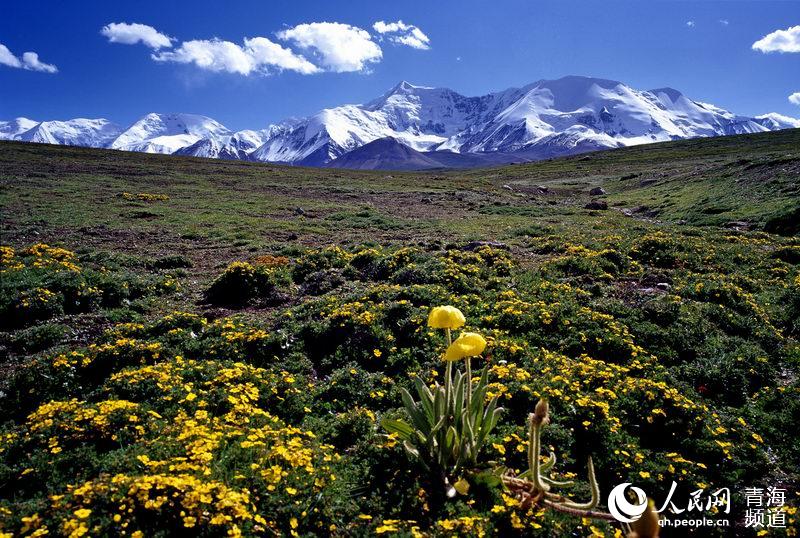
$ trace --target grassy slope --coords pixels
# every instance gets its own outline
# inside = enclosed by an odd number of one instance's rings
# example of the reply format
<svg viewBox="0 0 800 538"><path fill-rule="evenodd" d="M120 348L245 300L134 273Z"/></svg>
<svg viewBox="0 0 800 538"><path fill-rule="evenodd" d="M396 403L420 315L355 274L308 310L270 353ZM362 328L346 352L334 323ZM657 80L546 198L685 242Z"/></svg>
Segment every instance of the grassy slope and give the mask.
<svg viewBox="0 0 800 538"><path fill-rule="evenodd" d="M513 343L526 349L519 364L534 371L541 359L528 362L539 345L574 358L584 352L609 363L621 362L620 350L600 343L612 333L577 315L581 306L609 316L629 330L634 341L664 364L653 370L687 397L713 406L731 425L743 414L780 456L768 467L760 451L757 468L736 459L735 471L713 469L697 478L717 481L769 469L768 483L796 485L797 441L789 432L790 400L762 398L756 407L750 401L759 386L797 388L797 333L780 302L797 278L796 262L778 260L778 250L797 247L797 240L758 232L734 233L722 225L745 219L757 228L800 207L800 130L659 144L486 170L414 173L312 169L5 142L0 143L0 201L2 242L18 249L42 241L76 250L86 266L109 261L146 277L163 278L167 272L146 262L178 254L191 261L191 268L175 272L182 291L162 297L146 296L128 308L57 318L68 334L54 349L72 349L101 339L100 331L117 321L149 321L175 308L215 317L233 312L198 302L206 286L229 262L271 253L294 257L306 246L372 244L387 246L421 245L439 257L448 245L462 246L473 239L505 242L522 270L500 280L502 288L514 289L528 302L529 330L503 326L490 311L500 296L490 281L471 280L465 290L425 291L468 305L479 331L507 330ZM316 368L333 368L332 375L348 375L343 359L365 355L365 368L370 369L372 346L317 351L314 329L326 314L325 300L337 304L365 295L381 305L395 300L379 281L345 275L346 284L319 299L304 289L312 280L338 276L338 268L327 268L301 284L284 305L245 309L247 320L273 333L275 314L291 307L298 341L288 352L309 355ZM330 414L326 380L316 380L308 405L321 414L307 417L306 427L327 431ZM658 439L637 434L631 433L634 446L653 451L652 461L630 463L630 472L651 468L653 476L667 468ZM604 484L626 477L623 457L606 454ZM399 405L395 394L374 407L369 399L341 402L343 409L364 407L380 413ZM611 210L585 211L591 187L603 186ZM539 310L560 312L573 324L540 325ZM767 355L769 368L758 382L746 362ZM11 347L13 361L2 364L4 373L35 358ZM679 310L655 284L671 282L683 305ZM407 377L403 360L388 355L399 384ZM165 194L168 200L129 200L122 193ZM598 344L575 341L576 332L597 330ZM413 325L432 299L427 295L404 323ZM564 413L560 419L578 430L586 417ZM415 357L432 357L429 347L416 343L409 348ZM582 448L567 441L570 433L559 430L567 455ZM530 401L507 419L520 427ZM545 283L558 281L569 287L563 298ZM721 286L716 297L695 287L701 280L705 286ZM0 352L4 343L27 336L0 333ZM628 217L619 209L648 206ZM658 257L662 252L677 257L668 264ZM715 444L699 434L692 442ZM775 339L775 326L790 336ZM611 446L619 441L596 432ZM374 507L376 517L393 515ZM423 256L420 265L438 266ZM715 461L709 452L697 461ZM437 367L422 361L413 367ZM373 330L385 330L376 320Z"/></svg>
<svg viewBox="0 0 800 538"><path fill-rule="evenodd" d="M2 182L3 232L16 240L34 231L85 235L86 231L125 236L146 248L152 243L191 247L197 243L213 248L232 242L259 248L297 234L303 243L324 243L333 240L375 238L400 241L426 236L506 238L518 229L571 216L580 225L589 187L604 186L611 206L626 207L647 206L665 221L687 220L689 224L716 224L745 219L761 225L770 217L797 206L800 193L800 129L782 132L659 144L495 169L433 173L370 172L300 168L126 153L78 148L2 143L0 147L0 178ZM117 196L124 191L167 193L170 203L133 204ZM537 194L536 185L549 186L550 194ZM601 221L610 223L619 217L610 211ZM300 219L293 210L301 206L308 215ZM642 180L657 180L654 184L642 188Z"/></svg>

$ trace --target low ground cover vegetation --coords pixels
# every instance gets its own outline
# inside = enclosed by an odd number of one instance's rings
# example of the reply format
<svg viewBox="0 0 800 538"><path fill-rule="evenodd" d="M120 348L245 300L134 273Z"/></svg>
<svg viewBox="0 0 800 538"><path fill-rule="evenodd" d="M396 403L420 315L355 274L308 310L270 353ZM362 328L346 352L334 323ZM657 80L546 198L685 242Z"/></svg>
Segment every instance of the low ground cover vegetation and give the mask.
<svg viewBox="0 0 800 538"><path fill-rule="evenodd" d="M203 301L233 307L222 314L205 306L110 325L84 347L58 346L28 356L3 383L0 482L0 521L8 533L160 535L187 530L201 534L513 533L545 536L574 529L587 535L616 532L607 522L575 517L524 502L476 471L502 468L523 475L528 466L528 416L541 398L551 402L552 423L542 441L561 463L552 481L585 475L585 460L591 456L601 489L628 480L655 489L675 479L688 491L722 483L736 492L776 475L793 482L800 457L791 427L800 417L797 369L798 268L786 253L797 243L760 234L723 236L710 248L707 238L655 232L636 237L605 236L583 245L545 236L529 238L530 248L549 255L536 269L523 268L507 249L479 245L468 250L433 243L421 247L332 246L233 262L206 286ZM471 359L482 404L504 409L477 454L445 479L407 452L398 424L414 421L401 402L424 387L444 386L450 362L443 360L446 332L428 326L432 307L451 304L466 317L462 330L484 338L485 347ZM3 249L4 296L28 297L36 289L64 290L77 274L91 286L93 277L70 251L35 244L20 251ZM127 282L152 282L135 296L163 292L165 278L144 278L134 275ZM26 329L49 326L60 311L26 318ZM99 290L97 302L79 313L119 306ZM566 492L580 499L591 497L589 485L579 481Z"/></svg>

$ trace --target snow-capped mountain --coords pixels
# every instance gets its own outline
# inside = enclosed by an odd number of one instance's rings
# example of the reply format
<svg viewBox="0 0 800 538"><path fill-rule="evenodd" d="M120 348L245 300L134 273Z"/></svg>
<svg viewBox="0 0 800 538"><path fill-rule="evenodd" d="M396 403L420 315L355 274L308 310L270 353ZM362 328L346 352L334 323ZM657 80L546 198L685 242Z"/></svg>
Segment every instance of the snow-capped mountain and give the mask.
<svg viewBox="0 0 800 538"><path fill-rule="evenodd" d="M541 81L524 88L524 95L471 136L464 139L458 150L475 152L532 150L538 147L564 150L609 148L676 139L760 132L770 129L749 118L739 117L725 110L689 99L677 90L665 88L641 92L615 81L582 77L566 77L555 81Z"/></svg>
<svg viewBox="0 0 800 538"><path fill-rule="evenodd" d="M374 145L383 154L392 155L393 161L405 153L392 145L398 143L429 156L436 151L436 162L494 162L495 158L479 157L495 154L507 163L517 159L533 159L668 140L759 132L800 127L800 120L772 113L754 117L740 116L710 104L694 100L673 89L636 90L618 81L586 77L570 76L555 80L542 80L526 86L470 98L445 88L430 88L402 82L380 97L362 105L345 105L324 110L305 118L288 120L259 131L231 131L211 118L190 114L148 114L123 131L106 120L72 120L65 122L37 122L23 118L0 123L0 139L92 146L124 150L231 159L243 159L317 166L327 165L342 155L380 139L391 139L395 142ZM380 161L370 157L371 147L358 155L358 163ZM457 153L469 158L454 158Z"/></svg>
<svg viewBox="0 0 800 538"><path fill-rule="evenodd" d="M74 145L92 147L106 147L120 134L121 128L117 125L105 119L85 119L81 118L65 121L52 121L38 122L24 118L17 118L7 122L0 122L0 139L20 140L30 142L66 145Z"/></svg>
<svg viewBox="0 0 800 538"><path fill-rule="evenodd" d="M0 140L12 140L17 139L18 136L36 126L39 122L22 117L7 121L0 121Z"/></svg>
<svg viewBox="0 0 800 538"><path fill-rule="evenodd" d="M150 113L145 116L126 129L110 144L109 148L130 151L171 154L183 148L190 146L203 139L224 137L232 134L228 129L213 119L204 116L191 114L166 114Z"/></svg>
<svg viewBox="0 0 800 538"><path fill-rule="evenodd" d="M796 128L800 128L800 120L776 113L770 113L754 117L755 121L771 130L778 130Z"/></svg>
<svg viewBox="0 0 800 538"><path fill-rule="evenodd" d="M739 116L713 105L692 100L671 87L640 92L618 81L584 77L570 76L555 80L543 80L526 86L478 97L466 97L447 89L415 86L403 81L382 97L363 105L348 105L324 110L308 118L278 127L264 145L252 154L253 159L313 165L324 164L373 140L392 138L418 151L447 150L459 153L518 152L532 159L667 140L759 132L793 127L798 120L773 114L752 118Z"/></svg>
<svg viewBox="0 0 800 538"><path fill-rule="evenodd" d="M415 86L403 81L381 97L363 105L346 105L322 111L308 118L276 126L273 130L274 134L251 156L256 160L289 162L310 165L324 164L347 152L377 139L392 138L418 151L441 149L458 149L447 143L477 125L482 125L512 103L521 91L514 89L477 98L468 98L448 89Z"/></svg>
<svg viewBox="0 0 800 538"><path fill-rule="evenodd" d="M250 160L250 154L263 145L270 133L266 130L260 131L244 130L232 134L218 137L203 138L191 145L180 149L173 153L177 155L224 159L231 160Z"/></svg>

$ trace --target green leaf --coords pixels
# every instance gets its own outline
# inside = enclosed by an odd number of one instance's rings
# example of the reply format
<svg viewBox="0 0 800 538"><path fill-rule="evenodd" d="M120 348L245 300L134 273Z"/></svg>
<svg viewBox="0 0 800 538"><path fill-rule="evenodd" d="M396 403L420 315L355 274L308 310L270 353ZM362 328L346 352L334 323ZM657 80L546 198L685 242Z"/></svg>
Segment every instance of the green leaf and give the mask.
<svg viewBox="0 0 800 538"><path fill-rule="evenodd" d="M390 433L397 433L402 439L409 440L414 437L415 431L410 425L401 420L396 420L387 418L383 418L380 423L384 429Z"/></svg>
<svg viewBox="0 0 800 538"><path fill-rule="evenodd" d="M420 454L417 448L414 446L408 441L403 441L403 445L406 451L413 456L418 459L421 459Z"/></svg>
<svg viewBox="0 0 800 538"><path fill-rule="evenodd" d="M430 423L434 422L433 418L434 416L433 402L434 398L433 394L424 382L418 376L415 380L416 389L420 398L420 402L427 416Z"/></svg>
<svg viewBox="0 0 800 538"><path fill-rule="evenodd" d="M417 430L426 435L430 433L430 422L427 418L424 412L420 410L407 390L401 388L400 391L404 406L411 419L414 426Z"/></svg>
<svg viewBox="0 0 800 538"><path fill-rule="evenodd" d="M453 415L457 422L463 411L464 397L464 381L463 377L459 377L455 385L455 396L454 411Z"/></svg>

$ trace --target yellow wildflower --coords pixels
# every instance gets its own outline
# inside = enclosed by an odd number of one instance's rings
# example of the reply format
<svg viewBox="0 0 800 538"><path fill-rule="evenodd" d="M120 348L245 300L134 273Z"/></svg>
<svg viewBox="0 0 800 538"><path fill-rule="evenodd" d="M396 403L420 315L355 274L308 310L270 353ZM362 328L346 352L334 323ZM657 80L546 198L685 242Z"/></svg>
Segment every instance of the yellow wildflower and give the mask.
<svg viewBox="0 0 800 538"><path fill-rule="evenodd" d="M450 361L460 360L467 357L478 356L483 352L487 344L486 340L480 335L476 333L464 332L449 346L445 354L445 360Z"/></svg>
<svg viewBox="0 0 800 538"><path fill-rule="evenodd" d="M463 326L465 323L465 318L463 314L458 308L451 306L440 306L432 309L428 318L428 326L433 328L450 329L456 329Z"/></svg>

